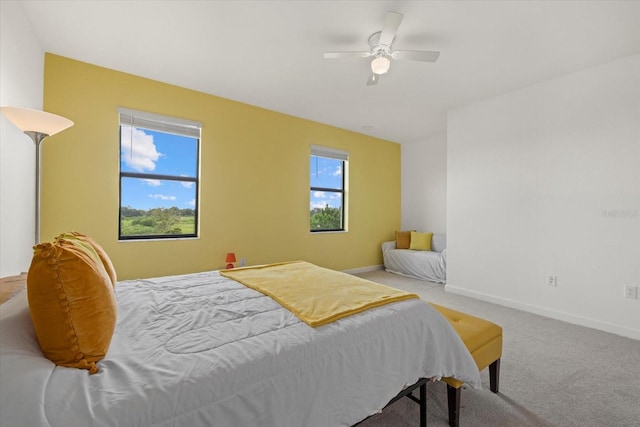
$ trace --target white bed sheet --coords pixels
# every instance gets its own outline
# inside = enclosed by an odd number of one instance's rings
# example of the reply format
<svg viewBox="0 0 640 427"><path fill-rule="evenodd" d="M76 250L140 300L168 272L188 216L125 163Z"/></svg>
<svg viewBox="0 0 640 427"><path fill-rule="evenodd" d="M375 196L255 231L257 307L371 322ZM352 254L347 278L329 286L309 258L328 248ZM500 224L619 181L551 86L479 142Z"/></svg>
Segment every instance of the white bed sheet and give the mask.
<svg viewBox="0 0 640 427"><path fill-rule="evenodd" d="M121 282L117 285L118 322L109 352L98 364L100 371L94 376L83 370L56 366L43 357L36 340L24 291L0 307L0 425L5 426L279 426L349 426L379 411L404 387L423 377L454 376L479 389L481 381L475 363L458 336L446 320L425 302L417 299L394 303L351 316L317 328L311 328L271 299L236 282L213 272Z"/></svg>

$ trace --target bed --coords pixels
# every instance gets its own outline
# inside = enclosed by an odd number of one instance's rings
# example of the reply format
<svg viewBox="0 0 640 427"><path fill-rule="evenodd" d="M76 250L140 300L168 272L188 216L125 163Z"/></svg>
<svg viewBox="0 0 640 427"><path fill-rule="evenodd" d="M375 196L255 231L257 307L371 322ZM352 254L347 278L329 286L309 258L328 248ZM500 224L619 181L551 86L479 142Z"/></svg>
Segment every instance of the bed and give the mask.
<svg viewBox="0 0 640 427"><path fill-rule="evenodd" d="M431 244L428 250L414 250L407 248L398 248L398 241L391 241L383 242L381 246L385 270L392 273L420 279L442 284L446 284L447 258L446 235L442 234L433 234Z"/></svg>
<svg viewBox="0 0 640 427"><path fill-rule="evenodd" d="M476 364L457 334L445 318L421 299L408 299L382 305L313 328L271 298L215 271L117 282L117 325L106 357L97 363L99 371L91 376L86 370L57 366L42 355L30 316L26 291L22 291L0 306L0 426L351 426L380 411L402 390L422 379L454 377L479 389L480 381Z"/></svg>

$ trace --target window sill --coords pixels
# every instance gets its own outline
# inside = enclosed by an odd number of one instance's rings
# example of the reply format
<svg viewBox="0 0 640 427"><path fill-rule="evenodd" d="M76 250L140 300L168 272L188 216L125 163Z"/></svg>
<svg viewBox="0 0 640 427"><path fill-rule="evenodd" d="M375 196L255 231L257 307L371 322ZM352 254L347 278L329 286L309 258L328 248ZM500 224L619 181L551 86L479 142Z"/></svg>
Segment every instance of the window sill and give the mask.
<svg viewBox="0 0 640 427"><path fill-rule="evenodd" d="M151 242L174 241L197 240L201 239L199 236L193 237L182 237L160 238L153 238L131 239L118 239L118 243L143 242Z"/></svg>

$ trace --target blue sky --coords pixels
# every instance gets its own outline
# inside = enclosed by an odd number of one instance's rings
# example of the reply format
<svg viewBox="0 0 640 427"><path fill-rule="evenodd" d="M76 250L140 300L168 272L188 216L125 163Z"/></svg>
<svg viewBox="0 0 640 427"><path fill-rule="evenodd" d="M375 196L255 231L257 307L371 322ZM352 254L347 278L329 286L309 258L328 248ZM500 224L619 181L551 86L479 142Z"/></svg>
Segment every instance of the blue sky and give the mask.
<svg viewBox="0 0 640 427"><path fill-rule="evenodd" d="M310 159L310 178L311 186L338 189L342 188L343 173L342 168L342 161L323 157L313 156ZM327 204L331 207L341 207L341 198L339 193L316 191L310 191L310 210L318 207L323 209Z"/></svg>
<svg viewBox="0 0 640 427"><path fill-rule="evenodd" d="M122 125L121 130L121 171L132 172L197 177L197 139ZM195 208L196 192L195 183L182 182L167 180L152 180L132 178L123 178L122 183L121 205L144 210L157 207Z"/></svg>

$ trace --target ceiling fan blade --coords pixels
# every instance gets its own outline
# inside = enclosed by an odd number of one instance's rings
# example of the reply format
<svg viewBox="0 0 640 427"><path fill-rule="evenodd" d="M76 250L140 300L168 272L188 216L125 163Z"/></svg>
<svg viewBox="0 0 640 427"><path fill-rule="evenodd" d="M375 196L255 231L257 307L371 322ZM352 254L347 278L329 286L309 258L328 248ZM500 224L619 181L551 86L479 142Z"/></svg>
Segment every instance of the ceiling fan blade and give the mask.
<svg viewBox="0 0 640 427"><path fill-rule="evenodd" d="M396 33L403 18L402 14L395 12L388 12L385 17L384 24L380 35L379 42L382 45L389 46L393 43Z"/></svg>
<svg viewBox="0 0 640 427"><path fill-rule="evenodd" d="M366 83L367 86L376 85L379 79L379 76L374 73L371 73Z"/></svg>
<svg viewBox="0 0 640 427"><path fill-rule="evenodd" d="M327 59L350 58L364 58L372 56L371 52L364 51L360 52L324 52L324 58Z"/></svg>
<svg viewBox="0 0 640 427"><path fill-rule="evenodd" d="M393 59L400 60L420 61L425 62L435 62L438 58L441 52L433 51L394 51L391 55Z"/></svg>

